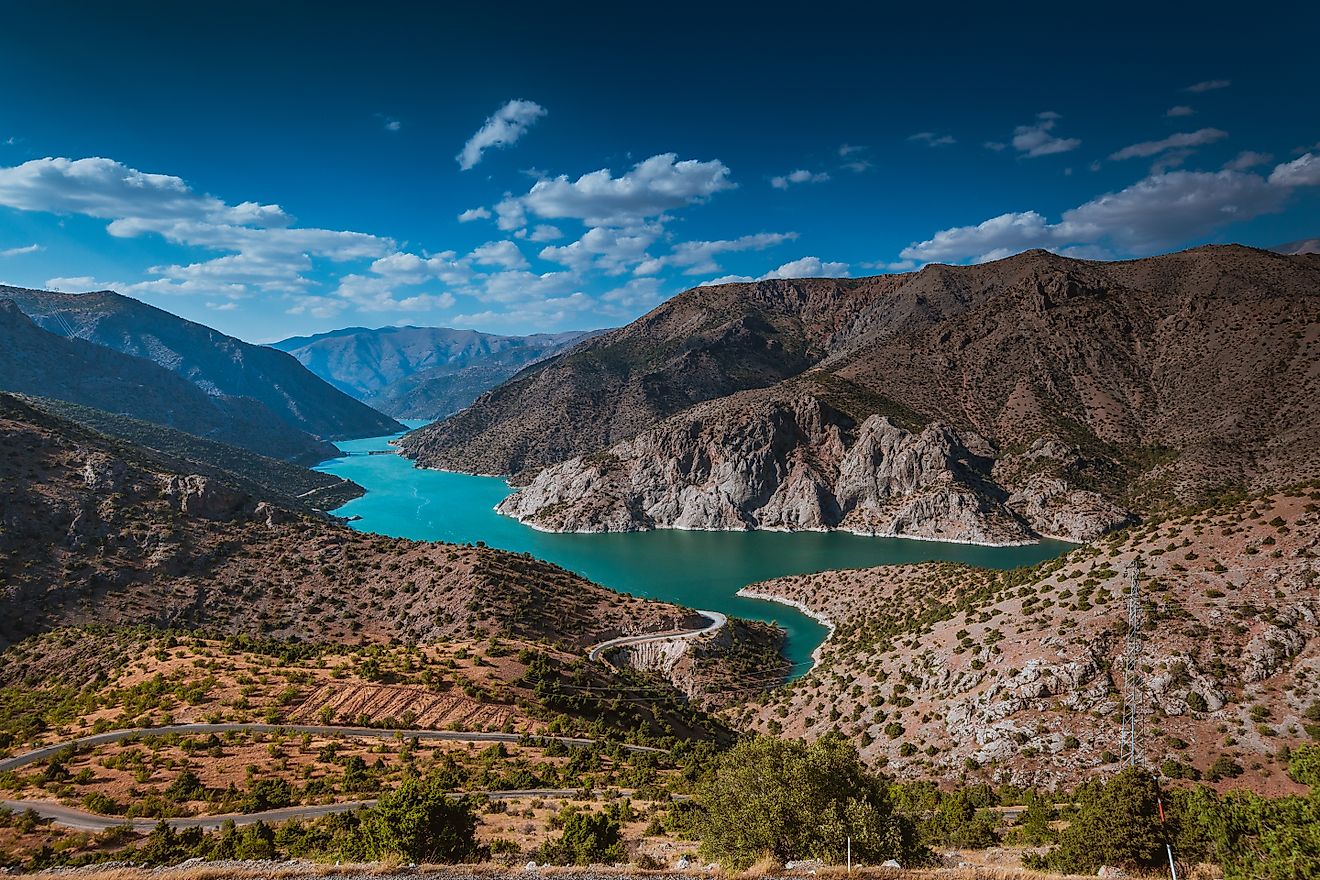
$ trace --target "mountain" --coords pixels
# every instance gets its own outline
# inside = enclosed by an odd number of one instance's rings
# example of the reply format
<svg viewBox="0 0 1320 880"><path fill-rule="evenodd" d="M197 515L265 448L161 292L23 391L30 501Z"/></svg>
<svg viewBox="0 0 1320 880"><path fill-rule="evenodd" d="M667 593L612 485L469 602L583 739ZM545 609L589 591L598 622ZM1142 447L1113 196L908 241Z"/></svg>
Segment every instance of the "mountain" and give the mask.
<svg viewBox="0 0 1320 880"><path fill-rule="evenodd" d="M24 402L47 413L67 420L87 429L147 450L178 472L192 473L228 482L248 493L302 511L328 511L364 494L365 490L354 482L287 461L274 459L243 448L130 417L58 399L22 396Z"/></svg>
<svg viewBox="0 0 1320 880"><path fill-rule="evenodd" d="M283 422L264 405L253 398L210 393L150 360L133 356L78 338L67 338L39 328L12 300L0 298L0 389L61 400L109 412L125 414L147 422L238 446L273 458L311 463L337 456L337 448Z"/></svg>
<svg viewBox="0 0 1320 880"><path fill-rule="evenodd" d="M575 345L595 333L579 331L518 337L488 334L469 330L408 326L373 329L354 327L306 337L295 337L274 343L273 347L291 354L310 370L334 386L381 411L399 418L440 418L463 409L485 391L503 382L526 366Z"/></svg>
<svg viewBox="0 0 1320 880"><path fill-rule="evenodd" d="M1311 238L1291 242L1286 244L1279 245L1270 249L1276 252L1289 255L1306 254L1315 254L1320 253L1320 238Z"/></svg>
<svg viewBox="0 0 1320 880"><path fill-rule="evenodd" d="M1198 779L1273 793L1302 791L1285 773L1289 750L1320 736L1315 669L1320 660L1320 611L1314 582L1320 576L1320 490L1314 484L1256 496L1135 526L1030 569L1000 573L940 562L785 577L742 589L741 593L793 604L829 624L831 632L814 670L765 702L749 702L734 720L747 729L811 741L835 730L858 744L865 761L903 779L960 777L1051 788L1116 770L1125 676L1123 656L1133 560L1140 560L1140 602L1145 618L1141 646L1143 758L1169 779Z"/></svg>
<svg viewBox="0 0 1320 880"><path fill-rule="evenodd" d="M1282 485L1320 475L1315 437L1320 435L1320 259L1226 245L1125 262L1082 261L1037 251L974 267L930 266L915 273L859 279L760 282L691 290L631 324L531 368L455 416L407 436L400 448L423 465L513 475L525 486L502 509L542 528L596 531L653 528L849 528L867 533L1006 543L1048 534L1084 541L1139 515L1241 489Z"/></svg>
<svg viewBox="0 0 1320 880"><path fill-rule="evenodd" d="M0 286L0 298L14 301L35 323L54 334L74 337L153 362L181 376L208 394L250 399L259 403L279 422L323 440L376 436L402 431L404 426L333 388L301 366L293 357L268 347L252 345L128 297L105 291L81 294L67 294Z"/></svg>

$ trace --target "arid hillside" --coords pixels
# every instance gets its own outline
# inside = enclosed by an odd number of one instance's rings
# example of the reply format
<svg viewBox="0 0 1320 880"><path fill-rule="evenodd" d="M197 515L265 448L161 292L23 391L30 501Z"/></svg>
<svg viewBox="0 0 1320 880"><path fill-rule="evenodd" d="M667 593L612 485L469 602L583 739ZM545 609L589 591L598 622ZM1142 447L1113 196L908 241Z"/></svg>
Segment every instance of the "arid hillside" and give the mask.
<svg viewBox="0 0 1320 880"><path fill-rule="evenodd" d="M836 729L857 742L865 759L904 778L957 777L1047 785L1079 781L1114 763L1118 745L1130 564L1139 558L1144 615L1142 752L1167 778L1221 781L1265 791L1294 790L1282 772L1289 749L1320 734L1320 493L1314 488L1276 493L1133 527L1034 568L1000 573L942 564L885 567L784 578L748 587L746 593L798 604L834 627L814 671L768 701L748 704L736 717L746 728L810 739Z"/></svg>
<svg viewBox="0 0 1320 880"><path fill-rule="evenodd" d="M533 559L479 547L421 543L356 533L325 518L288 511L213 477L171 471L168 464L145 450L99 435L5 395L0 397L0 646L66 623L146 624L320 642L424 642L446 637L508 636L577 648L620 633L672 628L688 619L691 613L673 606L622 596L551 565Z"/></svg>

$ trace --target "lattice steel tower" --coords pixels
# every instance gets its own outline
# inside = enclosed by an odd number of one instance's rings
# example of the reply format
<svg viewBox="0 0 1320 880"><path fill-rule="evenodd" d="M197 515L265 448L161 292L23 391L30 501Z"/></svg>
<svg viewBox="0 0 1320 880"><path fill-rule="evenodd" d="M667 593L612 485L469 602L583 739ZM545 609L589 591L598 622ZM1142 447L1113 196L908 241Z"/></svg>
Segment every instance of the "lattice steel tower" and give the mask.
<svg viewBox="0 0 1320 880"><path fill-rule="evenodd" d="M1141 760L1139 737L1143 684L1141 668L1142 650L1142 631L1144 619L1140 593L1140 563L1138 558L1134 558L1127 568L1129 587L1127 602L1128 629L1123 657L1124 671L1124 688L1122 722L1120 737L1120 765L1135 767Z"/></svg>

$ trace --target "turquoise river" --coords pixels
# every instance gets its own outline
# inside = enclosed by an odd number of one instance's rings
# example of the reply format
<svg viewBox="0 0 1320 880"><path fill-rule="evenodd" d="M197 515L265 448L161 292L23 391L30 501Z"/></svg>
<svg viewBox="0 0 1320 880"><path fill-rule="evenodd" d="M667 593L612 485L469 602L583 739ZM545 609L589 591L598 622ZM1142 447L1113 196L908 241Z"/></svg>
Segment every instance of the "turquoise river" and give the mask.
<svg viewBox="0 0 1320 880"><path fill-rule="evenodd" d="M343 517L357 517L350 525L359 530L412 539L467 543L482 541L493 548L530 553L618 591L780 624L787 632L785 651L798 675L809 667L811 653L826 637L825 627L790 607L734 595L744 585L779 576L826 570L934 560L962 562L985 567L1008 568L1032 564L1066 551L1071 545L1050 541L1020 547L992 547L902 539L865 537L835 532L702 532L671 530L606 534L557 534L538 531L493 511L496 504L512 491L503 479L416 468L409 460L394 454L367 454L391 449L388 436L337 443L346 456L323 463L316 469L355 481L368 491L334 512Z"/></svg>

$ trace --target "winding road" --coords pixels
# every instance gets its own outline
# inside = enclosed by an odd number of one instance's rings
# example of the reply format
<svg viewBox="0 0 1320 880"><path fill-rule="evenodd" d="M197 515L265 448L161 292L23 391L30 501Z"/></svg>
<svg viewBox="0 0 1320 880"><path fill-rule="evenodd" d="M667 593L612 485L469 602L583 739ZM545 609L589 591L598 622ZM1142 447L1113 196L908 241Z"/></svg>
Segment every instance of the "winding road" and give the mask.
<svg viewBox="0 0 1320 880"><path fill-rule="evenodd" d="M477 743L520 743L525 738L519 734L475 731L400 730L326 725L235 723L197 723L109 731L54 744L0 760L0 772L13 770L51 758L64 749L91 747L138 737L177 734L216 734L241 732L292 733L336 737L410 738ZM61 825L81 830L97 831L130 824L136 831L150 831L160 820L105 816L51 801L0 799L0 806L19 812L30 810ZM176 829L193 828L216 829L229 820L240 826L260 821L275 822L345 812L376 803L373 799L330 804L293 806L259 812L164 819ZM690 639L716 632L727 624L727 615L712 611L698 611L710 624L701 628L621 636L592 645L587 652L588 660L609 663L603 655L611 649L657 642ZM541 789L474 792L496 800L527 797L558 798L574 796L578 789ZM571 746L583 747L597 744L595 739L557 736L535 736L533 740L554 741ZM621 743L628 752L664 753L664 749Z"/></svg>
<svg viewBox="0 0 1320 880"><path fill-rule="evenodd" d="M622 636L601 642L590 647L587 655L589 660L609 663L602 657L605 652L616 648L665 641L690 639L716 632L727 624L727 616L721 612L698 610L696 613L708 619L711 623L704 628L675 630L661 632Z"/></svg>
<svg viewBox="0 0 1320 880"><path fill-rule="evenodd" d="M177 734L215 734L237 732L294 733L338 737L394 738L482 743L521 743L526 738L519 734L473 731L402 730L324 725L243 723L198 723L111 731L79 738L29 751L0 761L0 772L16 769L51 758L62 750L100 745L137 737ZM163 820L177 829L190 828L214 829L231 820L238 826L259 821L276 822L349 811L374 804L374 799L329 804L292 806L260 812L172 818ZM16 812L30 810L58 824L80 830L98 831L130 824L136 831L150 831L160 820L105 816L51 801L0 799L0 805ZM581 789L533 789L454 793L459 794L478 794L497 800L528 797L561 798L574 796ZM594 746L599 740L587 738L536 735L529 738L533 742L555 742L577 747ZM628 752L665 753L665 749L629 744L619 744Z"/></svg>

